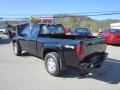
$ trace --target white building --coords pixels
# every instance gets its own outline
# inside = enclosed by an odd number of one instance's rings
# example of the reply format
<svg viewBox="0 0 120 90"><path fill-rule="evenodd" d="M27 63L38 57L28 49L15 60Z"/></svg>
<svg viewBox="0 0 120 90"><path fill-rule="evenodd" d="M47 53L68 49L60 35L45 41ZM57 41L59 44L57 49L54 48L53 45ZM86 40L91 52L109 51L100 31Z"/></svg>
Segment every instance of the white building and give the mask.
<svg viewBox="0 0 120 90"><path fill-rule="evenodd" d="M120 23L111 23L110 26L111 29L120 29Z"/></svg>

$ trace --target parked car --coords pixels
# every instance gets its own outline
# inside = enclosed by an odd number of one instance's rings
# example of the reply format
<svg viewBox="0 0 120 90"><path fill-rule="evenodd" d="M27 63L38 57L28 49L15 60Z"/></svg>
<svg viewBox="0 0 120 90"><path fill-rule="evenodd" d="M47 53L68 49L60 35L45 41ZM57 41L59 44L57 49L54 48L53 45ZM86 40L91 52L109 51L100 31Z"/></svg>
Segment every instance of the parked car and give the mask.
<svg viewBox="0 0 120 90"><path fill-rule="evenodd" d="M14 38L15 35L16 36L17 31L16 30L16 26L12 26L12 28L11 32Z"/></svg>
<svg viewBox="0 0 120 90"><path fill-rule="evenodd" d="M27 23L20 23L22 24L18 24L11 26L10 25L7 29L7 34L9 38L10 39L14 38L17 34L17 32L20 33L22 28L23 30L26 26L27 25L29 24Z"/></svg>
<svg viewBox="0 0 120 90"><path fill-rule="evenodd" d="M30 24L25 27L21 32L17 34L15 38L13 38L13 48L15 55L19 56L22 55L22 51L27 51L27 52L44 59L45 65L45 67L48 73L52 75L57 76L69 66L78 67L76 68L81 68L87 71L88 70L94 68L99 68L102 64L106 57L106 53L105 52L106 48L105 39L103 38L98 38L94 36L83 36L71 35L67 35L64 33L64 29L63 25L59 24L39 24L35 23L37 24Z"/></svg>
<svg viewBox="0 0 120 90"><path fill-rule="evenodd" d="M4 28L0 28L0 34L6 34L6 29Z"/></svg>
<svg viewBox="0 0 120 90"><path fill-rule="evenodd" d="M65 30L64 30L66 35L71 35L71 28L65 28Z"/></svg>
<svg viewBox="0 0 120 90"><path fill-rule="evenodd" d="M92 36L92 34L90 30L91 29L85 28L77 28L73 29L72 33L73 35L86 36Z"/></svg>
<svg viewBox="0 0 120 90"><path fill-rule="evenodd" d="M105 37L106 39L106 43L109 44L120 44L120 29L102 29L100 32L99 30L98 37Z"/></svg>

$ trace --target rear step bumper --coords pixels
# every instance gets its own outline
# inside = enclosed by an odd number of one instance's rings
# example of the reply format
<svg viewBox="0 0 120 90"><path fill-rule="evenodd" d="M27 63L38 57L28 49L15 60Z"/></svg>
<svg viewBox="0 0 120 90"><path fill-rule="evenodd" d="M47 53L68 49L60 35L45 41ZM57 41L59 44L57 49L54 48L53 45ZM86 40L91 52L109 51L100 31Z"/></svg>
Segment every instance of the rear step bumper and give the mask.
<svg viewBox="0 0 120 90"><path fill-rule="evenodd" d="M101 59L94 58L97 56L98 55L94 56L93 57L93 58L89 58L89 59L83 62L81 62L79 66L80 66L80 69L86 69L87 70L95 68L100 68L103 62L104 62L108 55L107 53L103 53L99 56L102 56L100 57Z"/></svg>

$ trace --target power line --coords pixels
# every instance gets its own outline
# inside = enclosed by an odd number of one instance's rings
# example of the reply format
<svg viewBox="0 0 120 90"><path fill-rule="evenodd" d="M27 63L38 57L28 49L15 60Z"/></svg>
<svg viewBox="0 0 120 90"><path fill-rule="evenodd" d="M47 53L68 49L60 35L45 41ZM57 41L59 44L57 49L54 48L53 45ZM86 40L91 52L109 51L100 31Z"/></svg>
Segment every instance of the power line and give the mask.
<svg viewBox="0 0 120 90"><path fill-rule="evenodd" d="M73 13L59 14L36 14L38 15L30 14L32 15L24 14L5 14L5 15L3 13L1 17L4 15L4 16L9 16L9 17L12 16L11 19L14 15L14 17L22 16L26 17L35 16L36 18L36 16L40 17L45 16L55 16L55 18L68 17L73 17L86 16L102 16L115 15L120 15L120 10L115 10L117 11L107 11L95 12L91 12L77 13ZM17 18L15 19L19 19L21 18ZM1 15L1 14L0 13L0 15ZM2 19L3 18L1 18L1 19Z"/></svg>
<svg viewBox="0 0 120 90"><path fill-rule="evenodd" d="M120 12L120 10L115 10L113 11L101 11L97 12L99 11L95 12L86 12L74 13L65 13L68 14L77 14L75 15L80 14L96 14L101 13L99 14L104 13L116 13ZM27 15L25 16L33 15L34 17L35 14L29 13L31 14L26 13L25 15L25 13L17 14L3 13L0 14L0 15L11 16L22 16ZM59 15L61 13L57 13L55 14L42 14L41 13L40 16L49 15L54 15L58 14ZM35 15L39 15L39 14L37 14Z"/></svg>
<svg viewBox="0 0 120 90"><path fill-rule="evenodd" d="M108 13L96 14L88 14L80 15L72 14L68 14L68 17L67 15L65 16L66 15L60 16L55 16L55 18L70 17L74 17L85 16L91 17L90 16L94 17L92 16L106 16L110 15L108 16L113 15L120 15L120 12L115 12L117 13ZM61 15L62 15L62 14L61 13Z"/></svg>
<svg viewBox="0 0 120 90"><path fill-rule="evenodd" d="M85 16L101 16L114 15L120 15L120 12L115 12L117 13L106 13L98 14L94 14L82 15Z"/></svg>
<svg viewBox="0 0 120 90"><path fill-rule="evenodd" d="M90 12L86 12L74 13L70 13L73 14L94 14L107 13L115 13L120 12L120 10L116 10L112 11L102 11Z"/></svg>

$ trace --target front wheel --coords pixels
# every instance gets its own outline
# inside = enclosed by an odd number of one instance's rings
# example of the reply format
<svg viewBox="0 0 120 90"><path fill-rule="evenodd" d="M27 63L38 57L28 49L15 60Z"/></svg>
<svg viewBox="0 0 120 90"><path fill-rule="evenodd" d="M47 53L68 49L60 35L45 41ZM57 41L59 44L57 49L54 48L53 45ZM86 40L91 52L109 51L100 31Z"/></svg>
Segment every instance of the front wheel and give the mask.
<svg viewBox="0 0 120 90"><path fill-rule="evenodd" d="M22 51L20 49L17 43L13 43L13 49L14 53L16 56L20 56Z"/></svg>
<svg viewBox="0 0 120 90"><path fill-rule="evenodd" d="M44 61L45 59L45 67L48 73L54 76L59 76L61 72L60 70L60 66L59 61L60 57L59 54L58 54L55 52L51 52L46 55Z"/></svg>

